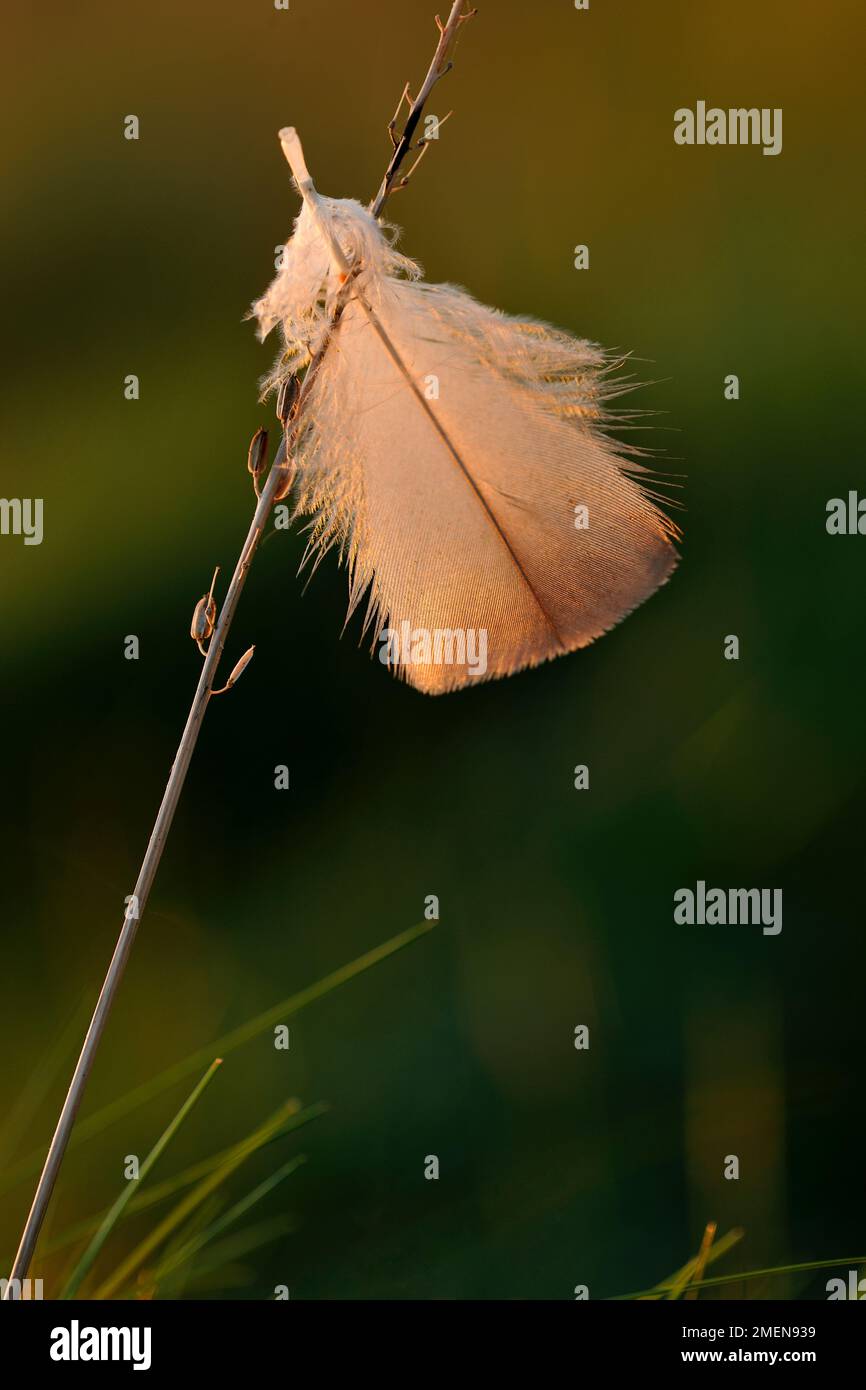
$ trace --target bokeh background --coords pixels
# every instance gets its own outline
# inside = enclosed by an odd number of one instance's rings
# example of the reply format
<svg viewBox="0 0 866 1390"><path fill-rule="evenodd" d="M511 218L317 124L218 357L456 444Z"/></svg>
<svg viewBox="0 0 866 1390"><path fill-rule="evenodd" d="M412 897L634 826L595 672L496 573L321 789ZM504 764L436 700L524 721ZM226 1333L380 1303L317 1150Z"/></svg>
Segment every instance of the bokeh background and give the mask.
<svg viewBox="0 0 866 1390"><path fill-rule="evenodd" d="M655 446L686 475L683 561L670 585L597 646L532 673L433 701L392 681L343 626L346 577L327 562L302 595L299 537L275 532L255 562L231 640L229 661L255 641L256 659L236 690L211 708L144 926L86 1098L85 1116L422 918L425 895L441 898L435 930L290 1019L291 1049L277 1053L269 1032L234 1051L161 1164L163 1178L247 1134L287 1096L330 1103L327 1115L253 1159L225 1192L234 1201L296 1150L308 1161L256 1211L261 1243L179 1286L175 1296L271 1297L278 1282L298 1298L570 1298L578 1282L599 1298L645 1288L687 1260L709 1219L746 1235L714 1273L856 1254L864 1249L863 999L864 539L825 534L826 500L866 486L862 448L862 19L845 0L594 1L586 14L566 0L482 4L428 110L455 114L391 214L430 278L461 282L482 300L636 353ZM0 537L2 700L0 1250L11 1255L32 1191L34 1155L45 1145L145 844L200 665L187 625L215 563L232 566L251 511L246 443L270 412L257 404L257 382L272 359L242 315L268 282L297 208L275 131L296 123L320 189L369 199L389 156L384 127L406 78L419 82L435 44L431 0L291 0L291 6L183 0L127 6L92 1L15 8L4 17L1 494L45 498L44 544ZM145 1154L192 1082L164 1091L69 1153L45 1241L108 1205L121 1187L124 1156ZM673 111L697 103L784 108L784 153L674 146ZM675 926L671 895L696 880L784 889L784 931ZM827 1272L730 1287L753 1297L823 1297ZM103 1274L150 1228L153 1213L120 1226L98 1267ZM51 1292L77 1248L38 1260ZM575 244L590 245L590 271L572 269ZM721 657L726 634L740 635L740 662ZM590 791L573 790L575 764L590 765ZM127 373L141 376L140 401L123 400ZM273 789L275 764L291 767L290 791ZM740 375L740 402L722 398L729 372ZM142 122L138 143L122 139L128 113ZM579 1023L592 1029L588 1053L572 1047ZM124 660L125 635L140 637L140 660ZM741 1159L739 1182L722 1178L729 1153ZM422 1176L428 1154L440 1157L440 1181Z"/></svg>

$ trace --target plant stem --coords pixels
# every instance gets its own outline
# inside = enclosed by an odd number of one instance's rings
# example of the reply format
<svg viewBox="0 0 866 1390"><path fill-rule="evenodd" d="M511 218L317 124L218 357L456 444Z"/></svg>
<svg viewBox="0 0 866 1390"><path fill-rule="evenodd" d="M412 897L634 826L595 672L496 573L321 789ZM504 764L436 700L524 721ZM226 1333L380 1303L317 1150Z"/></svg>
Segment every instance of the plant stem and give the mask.
<svg viewBox="0 0 866 1390"><path fill-rule="evenodd" d="M460 24L474 14L474 10L462 14L464 0L454 0L448 19L444 26L440 26L440 39L430 67L417 97L411 106L402 135L396 144L393 155L379 190L370 207L373 216L378 218L393 187L395 179L411 147L411 143L427 100L437 81L443 76L450 66L450 54L453 50Z"/></svg>
<svg viewBox="0 0 866 1390"><path fill-rule="evenodd" d="M196 691L131 899L49 1148L3 1297L4 1301L14 1297L15 1281L26 1276L107 1019L115 999L160 862L212 691L216 672L252 559L261 539L278 491L284 488L286 467L295 468L290 461L302 412L347 298L351 293L351 278L344 288L346 298L336 305L329 334L307 368L290 433L284 435L258 503L206 653ZM446 25L440 25L440 36L431 66L410 112L371 210L378 218L394 186L395 178L409 150L426 101L439 78L448 70L450 54L463 18L463 0L454 0Z"/></svg>

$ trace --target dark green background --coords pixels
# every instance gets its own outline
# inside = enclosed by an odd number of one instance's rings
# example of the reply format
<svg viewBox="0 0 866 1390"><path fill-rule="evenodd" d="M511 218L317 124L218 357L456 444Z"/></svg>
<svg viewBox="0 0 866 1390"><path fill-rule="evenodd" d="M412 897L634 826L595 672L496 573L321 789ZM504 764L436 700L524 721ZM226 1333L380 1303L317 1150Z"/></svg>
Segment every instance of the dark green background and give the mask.
<svg viewBox="0 0 866 1390"><path fill-rule="evenodd" d="M310 1159L258 1216L294 1215L296 1234L260 1249L208 1292L262 1298L285 1282L295 1297L569 1298L578 1282L599 1298L647 1286L690 1256L708 1219L747 1233L718 1271L863 1252L863 1017L864 539L825 534L826 500L866 485L862 449L862 20L845 0L621 3L495 0L473 21L429 110L456 113L391 214L431 280L457 280L490 305L533 314L640 357L641 405L660 412L647 439L686 475L683 562L668 587L598 645L535 672L434 701L393 682L342 627L347 580L329 561L302 597L299 537L276 533L256 560L232 635L229 661L254 641L257 656L235 692L211 708L155 892L87 1095L86 1112L421 918L425 894L439 894L443 916L434 933L293 1019L291 1052L277 1054L267 1036L232 1055L164 1162L162 1175L244 1135L287 1095L331 1102L332 1112L279 1150ZM267 283L297 207L275 131L295 123L322 191L370 198L388 159L384 127L405 79L420 80L434 43L431 0L297 0L282 14L269 2L22 6L4 19L2 495L45 498L45 543L0 537L3 747L2 1108L4 1114L102 977L199 670L187 623L215 563L232 565L251 511L246 442L270 411L256 405L256 382L272 360L241 316ZM183 1085L69 1155L50 1231L104 1207L119 1189L124 1154L144 1154L185 1094ZM784 889L784 932L673 925L672 893L695 882ZM697 103L784 108L784 149L675 147L672 112ZM72 1042L15 1158L45 1142L73 1060ZM10 1252L30 1198L30 1179L0 1196L0 1249ZM823 1275L747 1286L753 1296L825 1296ZM116 1233L101 1271L149 1227L133 1222ZM267 1153L231 1189L236 1197L279 1161ZM291 791L273 790L274 764L291 766ZM572 790L574 764L590 765L591 790ZM572 1048L576 1024L591 1025L590 1052ZM727 633L740 635L740 662L721 658ZM141 376L141 401L123 400L123 378ZM740 375L740 402L723 400L723 378ZM721 1177L728 1153L742 1159L738 1184ZM141 119L138 143L121 138L126 113ZM590 271L571 268L579 242L590 245ZM140 636L141 660L123 660L127 633ZM438 1184L421 1175L428 1153L442 1162ZM49 1288L64 1266L42 1262Z"/></svg>

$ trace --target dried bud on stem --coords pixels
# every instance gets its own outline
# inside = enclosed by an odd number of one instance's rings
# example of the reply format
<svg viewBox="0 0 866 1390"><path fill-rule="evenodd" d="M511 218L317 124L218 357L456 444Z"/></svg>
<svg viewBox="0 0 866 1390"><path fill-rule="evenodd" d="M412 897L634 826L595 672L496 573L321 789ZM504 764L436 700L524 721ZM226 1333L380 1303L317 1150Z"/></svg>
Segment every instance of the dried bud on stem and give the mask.
<svg viewBox="0 0 866 1390"><path fill-rule="evenodd" d="M291 488L295 473L295 465L287 462L277 465L284 476L278 484L274 494L274 503L281 501L289 492Z"/></svg>
<svg viewBox="0 0 866 1390"><path fill-rule="evenodd" d="M246 651L236 664L229 676L225 686L211 692L211 694L216 695L226 692L235 684L251 660L255 650L254 644Z"/></svg>
<svg viewBox="0 0 866 1390"><path fill-rule="evenodd" d="M219 571L219 565L215 569L209 592L202 597L196 605L191 622L190 634L204 656L205 650L202 643L209 640L213 633L216 620L216 604L213 594L215 584Z"/></svg>
<svg viewBox="0 0 866 1390"><path fill-rule="evenodd" d="M252 476L256 495L259 496L259 479L264 469L266 461L268 444L268 431L260 427L254 435L249 446L248 459L248 470Z"/></svg>
<svg viewBox="0 0 866 1390"><path fill-rule="evenodd" d="M299 396L300 388L296 376L292 376L281 384L278 394L276 408L276 416L285 429L291 417Z"/></svg>

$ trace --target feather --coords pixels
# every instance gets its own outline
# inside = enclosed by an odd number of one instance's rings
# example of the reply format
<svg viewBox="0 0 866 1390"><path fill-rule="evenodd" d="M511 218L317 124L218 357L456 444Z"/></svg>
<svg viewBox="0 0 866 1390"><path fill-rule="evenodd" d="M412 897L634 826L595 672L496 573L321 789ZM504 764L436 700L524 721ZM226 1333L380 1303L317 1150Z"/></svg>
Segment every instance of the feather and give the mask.
<svg viewBox="0 0 866 1390"><path fill-rule="evenodd" d="M610 376L612 360L600 347L530 319L511 317L482 305L459 287L423 283L419 266L398 253L386 231L359 202L321 197L312 187L294 131L280 133L304 200L280 273L253 309L262 338L279 323L286 346L265 386L270 388L309 361L324 341L336 297L352 271L351 293L307 398L297 445L297 513L312 517L307 556L316 563L332 547L349 568L351 614L367 595L366 622L382 661L419 690L435 694L511 673L587 645L621 620L668 578L676 563L676 527L654 502L643 465L608 439L609 399L620 390Z"/></svg>

